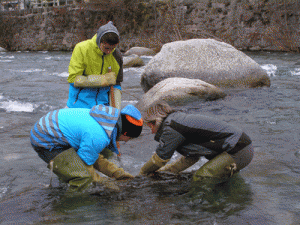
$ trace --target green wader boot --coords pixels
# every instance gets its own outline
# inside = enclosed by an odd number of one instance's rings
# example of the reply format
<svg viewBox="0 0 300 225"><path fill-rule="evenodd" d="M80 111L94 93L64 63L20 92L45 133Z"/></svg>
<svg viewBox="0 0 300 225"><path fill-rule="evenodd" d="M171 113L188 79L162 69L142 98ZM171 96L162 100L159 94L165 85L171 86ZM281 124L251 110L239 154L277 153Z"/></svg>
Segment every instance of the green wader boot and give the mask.
<svg viewBox="0 0 300 225"><path fill-rule="evenodd" d="M234 173L238 172L236 164L234 160L228 153L224 152L220 154L211 160L204 164L201 168L197 170L193 176L193 181L197 182L202 180L206 178L217 178L223 181L224 181L231 177Z"/></svg>
<svg viewBox="0 0 300 225"><path fill-rule="evenodd" d="M77 191L81 191L85 189L92 183L93 179L85 164L84 163L73 148L71 148L65 151L64 151L58 155L49 163L48 168L54 167L53 168L53 172L64 182L69 183L71 191L72 190Z"/></svg>
<svg viewBox="0 0 300 225"><path fill-rule="evenodd" d="M89 187L93 182L101 184L114 191L119 191L119 187L115 184L106 178L102 177L98 174L97 174L92 165L90 166L86 165L81 159L73 148L71 148L65 151L64 151L58 155L49 163L48 168L53 168L53 172L63 181L69 184L71 191L81 191Z"/></svg>
<svg viewBox="0 0 300 225"><path fill-rule="evenodd" d="M113 156L113 152L109 149L108 148L104 148L101 152L100 154L103 155L104 158L109 159Z"/></svg>
<svg viewBox="0 0 300 225"><path fill-rule="evenodd" d="M193 165L198 162L199 158L185 157L183 156L181 157L172 163L168 164L167 164L158 170L158 172L165 171L177 174L192 166Z"/></svg>
<svg viewBox="0 0 300 225"><path fill-rule="evenodd" d="M142 167L140 171L139 175L146 175L150 173L152 173L156 171L165 165L169 160L164 160L159 157L155 152L151 157Z"/></svg>
<svg viewBox="0 0 300 225"><path fill-rule="evenodd" d="M132 179L134 178L134 176L124 171L124 169L119 167L113 163L107 160L103 155L99 154L99 156L97 160L94 164L94 168L100 172L104 174L109 177L114 178L117 180L121 180Z"/></svg>
<svg viewBox="0 0 300 225"><path fill-rule="evenodd" d="M104 186L112 191L119 192L120 190L119 186L112 180L106 177L101 177L96 171L93 165L89 165L91 166L87 166L88 171L89 171L92 176L93 183L100 184Z"/></svg>

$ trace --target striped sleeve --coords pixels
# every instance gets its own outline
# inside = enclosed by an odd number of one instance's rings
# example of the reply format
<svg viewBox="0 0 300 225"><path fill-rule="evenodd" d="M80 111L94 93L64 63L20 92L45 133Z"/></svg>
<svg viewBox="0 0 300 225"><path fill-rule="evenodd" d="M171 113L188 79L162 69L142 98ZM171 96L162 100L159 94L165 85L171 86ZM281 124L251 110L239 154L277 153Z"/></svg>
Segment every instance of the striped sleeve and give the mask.
<svg viewBox="0 0 300 225"><path fill-rule="evenodd" d="M61 131L59 127L58 120L58 116L59 110L55 110L42 117L34 126L31 131L31 137L30 139L32 144L36 146L42 147L50 150L56 147L69 145L69 144L67 140Z"/></svg>

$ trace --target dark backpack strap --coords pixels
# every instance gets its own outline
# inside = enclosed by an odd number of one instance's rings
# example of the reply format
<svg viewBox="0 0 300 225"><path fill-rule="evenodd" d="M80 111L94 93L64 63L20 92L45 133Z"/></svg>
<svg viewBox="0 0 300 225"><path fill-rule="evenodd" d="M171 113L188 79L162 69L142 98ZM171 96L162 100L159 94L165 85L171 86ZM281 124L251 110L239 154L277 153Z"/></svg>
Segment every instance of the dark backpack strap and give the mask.
<svg viewBox="0 0 300 225"><path fill-rule="evenodd" d="M120 51L117 47L113 53L112 53L114 57L118 63L120 67L119 72L117 76L117 78L116 83L120 85L120 84L123 80L123 60L121 51Z"/></svg>

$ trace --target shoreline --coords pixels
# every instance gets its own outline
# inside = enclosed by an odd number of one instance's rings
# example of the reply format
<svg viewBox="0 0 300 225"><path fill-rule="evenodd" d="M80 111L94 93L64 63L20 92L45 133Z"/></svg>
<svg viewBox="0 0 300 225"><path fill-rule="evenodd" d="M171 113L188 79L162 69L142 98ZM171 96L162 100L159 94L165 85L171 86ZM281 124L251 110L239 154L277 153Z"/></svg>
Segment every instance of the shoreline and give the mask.
<svg viewBox="0 0 300 225"><path fill-rule="evenodd" d="M163 45L170 42L197 38L204 39L210 38L227 43L240 50L245 51L300 52L300 16L299 12L300 4L296 1L290 1L282 3L271 0L246 0L242 2L226 0L208 0L204 1L196 0L192 2L188 0L170 2L164 1L151 1L147 2L140 0L136 1L119 1L109 5L78 4L67 6L52 7L37 13L30 11L4 13L0 14L0 27L3 31L0 36L0 46L10 51L72 51L77 43L90 38L95 34L100 26L105 24L109 21L113 21L120 33L121 38L119 48L124 53L132 47L143 47L150 48L158 52Z"/></svg>

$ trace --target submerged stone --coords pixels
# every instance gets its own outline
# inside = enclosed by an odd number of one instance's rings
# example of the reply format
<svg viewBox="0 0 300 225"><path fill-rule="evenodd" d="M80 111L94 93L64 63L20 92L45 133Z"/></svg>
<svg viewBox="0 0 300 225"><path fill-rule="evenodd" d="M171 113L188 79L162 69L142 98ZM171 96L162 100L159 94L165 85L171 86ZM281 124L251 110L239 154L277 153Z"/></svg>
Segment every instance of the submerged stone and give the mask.
<svg viewBox="0 0 300 225"><path fill-rule="evenodd" d="M145 65L144 61L143 61L138 55L134 54L123 58L123 66L124 68L133 67L140 67Z"/></svg>
<svg viewBox="0 0 300 225"><path fill-rule="evenodd" d="M151 56L156 54L154 50L148 48L142 47L133 47L131 48L123 54L126 56L130 56L129 55L135 54L139 56L145 55L147 56Z"/></svg>

